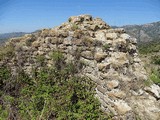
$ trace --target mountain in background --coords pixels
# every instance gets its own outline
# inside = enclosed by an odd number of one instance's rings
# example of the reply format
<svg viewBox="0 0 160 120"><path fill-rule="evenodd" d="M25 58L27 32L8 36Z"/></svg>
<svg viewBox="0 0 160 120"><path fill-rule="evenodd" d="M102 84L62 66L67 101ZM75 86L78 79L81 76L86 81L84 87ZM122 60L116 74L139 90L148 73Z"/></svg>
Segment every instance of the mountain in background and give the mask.
<svg viewBox="0 0 160 120"><path fill-rule="evenodd" d="M0 39L6 39L14 37L19 37L24 35L25 34L27 33L23 32L13 32L11 33L1 33L0 35Z"/></svg>
<svg viewBox="0 0 160 120"><path fill-rule="evenodd" d="M147 24L139 25L130 25L122 26L122 28L124 28L126 30L127 34L128 34L133 37L137 38L139 44L140 43L144 43L154 41L159 41L160 39L160 20L159 22L155 22Z"/></svg>
<svg viewBox="0 0 160 120"><path fill-rule="evenodd" d="M0 44L3 43L10 38L16 37L20 37L24 35L24 34L28 34L24 32L13 32L11 33L1 33L0 36Z"/></svg>
<svg viewBox="0 0 160 120"><path fill-rule="evenodd" d="M150 23L149 24L137 25L129 25L121 26L121 28L124 28L126 30L127 34L128 34L133 37L137 38L139 44L142 43L147 43L153 41L160 41L160 21L156 22ZM28 34L24 32L14 32L12 33L6 33L0 34L0 44L4 42L10 38L15 37L19 37L25 35L23 34ZM114 26L111 27L115 28L119 28L120 27Z"/></svg>

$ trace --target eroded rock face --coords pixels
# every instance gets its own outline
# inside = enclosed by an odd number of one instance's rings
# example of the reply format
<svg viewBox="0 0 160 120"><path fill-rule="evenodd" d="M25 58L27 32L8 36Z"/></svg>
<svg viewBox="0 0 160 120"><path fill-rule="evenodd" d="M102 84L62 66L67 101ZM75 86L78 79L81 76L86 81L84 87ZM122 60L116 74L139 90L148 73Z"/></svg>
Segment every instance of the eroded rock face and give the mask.
<svg viewBox="0 0 160 120"><path fill-rule="evenodd" d="M37 63L37 56L43 56L45 65L50 67L54 64L51 59L51 55L53 51L60 51L63 53L65 61L73 61L77 60L77 59L85 64L84 68L80 71L80 75L87 76L94 81L98 85L95 89L97 93L96 97L100 100L102 109L106 112L113 114L113 119L117 120L121 119L126 120L133 120L137 119L146 120L160 120L160 92L159 87L154 85L150 87L145 87L144 83L148 78L145 70L141 61L138 56L136 46L136 39L132 38L125 33L124 29L113 29L108 25L101 19L93 17L89 15L81 15L79 16L74 16L69 18L68 22L62 24L61 26L50 29L44 29L34 34L30 35L26 35L22 37L18 38L11 39L7 44L14 44L15 50L15 55L12 59L7 61L11 68L15 71L17 67L21 67L26 73L30 74L33 66L40 67Z"/></svg>

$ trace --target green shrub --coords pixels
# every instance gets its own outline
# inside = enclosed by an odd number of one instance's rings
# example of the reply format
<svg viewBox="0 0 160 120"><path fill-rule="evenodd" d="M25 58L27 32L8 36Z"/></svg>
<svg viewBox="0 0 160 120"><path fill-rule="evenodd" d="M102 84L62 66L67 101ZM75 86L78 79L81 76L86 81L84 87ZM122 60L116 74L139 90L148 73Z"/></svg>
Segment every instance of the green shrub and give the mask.
<svg viewBox="0 0 160 120"><path fill-rule="evenodd" d="M39 55L36 57L36 61L42 66L43 66L45 60L45 56L43 55Z"/></svg>
<svg viewBox="0 0 160 120"><path fill-rule="evenodd" d="M140 44L138 47L139 52L142 54L147 54L155 52L159 52L160 50L160 42L156 42L158 41L154 42L153 41L145 44Z"/></svg>
<svg viewBox="0 0 160 120"><path fill-rule="evenodd" d="M63 60L64 56L63 55L60 51L55 51L51 54L51 58L55 61L58 61Z"/></svg>
<svg viewBox="0 0 160 120"><path fill-rule="evenodd" d="M145 80L144 83L145 86L151 86L153 83L153 81L149 80Z"/></svg>
<svg viewBox="0 0 160 120"><path fill-rule="evenodd" d="M9 113L7 107L5 109L1 104L0 107L0 120L6 120L7 117L8 119Z"/></svg>
<svg viewBox="0 0 160 120"><path fill-rule="evenodd" d="M4 59L6 57L12 57L14 54L14 47L12 45L8 45L6 46L0 46L0 61Z"/></svg>
<svg viewBox="0 0 160 120"><path fill-rule="evenodd" d="M5 66L1 66L0 69L0 80L6 80L10 78L11 76L10 70Z"/></svg>
<svg viewBox="0 0 160 120"><path fill-rule="evenodd" d="M110 46L108 44L104 44L106 45L103 45L103 48L105 51L109 49Z"/></svg>
<svg viewBox="0 0 160 120"><path fill-rule="evenodd" d="M53 73L51 75L49 70L45 70L38 73L38 76L36 80L37 82L38 83L32 86L27 86L22 89L20 101L21 101L19 107L21 111L20 112L22 118L24 117L30 119L32 118L37 119L46 119L49 117L53 119L54 117L58 119L97 119L101 117L102 117L102 115L99 108L99 104L98 100L94 98L95 93L94 92L94 84L87 78L74 77L69 77L69 75L66 71L66 74L62 73L62 71L57 72L56 74L56 70L52 70ZM67 75L68 75L67 79L64 79L67 77L63 77ZM51 115L54 113L54 116Z"/></svg>
<svg viewBox="0 0 160 120"><path fill-rule="evenodd" d="M158 70L153 70L152 75L151 73L150 79L156 84L160 84L160 69Z"/></svg>
<svg viewBox="0 0 160 120"><path fill-rule="evenodd" d="M64 64L64 69L50 68L44 67L40 71L36 71L36 76L30 77L22 71L19 71L16 77L11 76L8 70L0 69L0 75L3 77L2 82L6 79L8 82L12 82L12 87L15 94L11 94L11 92L5 89L0 91L3 96L0 97L5 105L3 106L0 105L0 119L4 120L9 118L11 119L16 118L14 119L31 120L35 120L37 119L42 120L48 119L67 120L84 119L91 120L102 119L107 118L100 109L100 105L99 101L95 97L95 90L94 92L95 84L91 80L85 77L79 77L75 75L76 67L75 63ZM55 60L59 60L59 56L57 52L56 55ZM15 116L11 116L10 117L11 113L15 113Z"/></svg>
<svg viewBox="0 0 160 120"><path fill-rule="evenodd" d="M160 56L156 56L152 57L152 63L159 65L160 65Z"/></svg>
<svg viewBox="0 0 160 120"><path fill-rule="evenodd" d="M155 83L160 83L160 80L157 75L156 75L152 73L150 77L151 80Z"/></svg>
<svg viewBox="0 0 160 120"><path fill-rule="evenodd" d="M53 51L53 54L52 52L51 57L55 64L55 67L58 69L62 69L64 65L64 57L62 52L58 51Z"/></svg>

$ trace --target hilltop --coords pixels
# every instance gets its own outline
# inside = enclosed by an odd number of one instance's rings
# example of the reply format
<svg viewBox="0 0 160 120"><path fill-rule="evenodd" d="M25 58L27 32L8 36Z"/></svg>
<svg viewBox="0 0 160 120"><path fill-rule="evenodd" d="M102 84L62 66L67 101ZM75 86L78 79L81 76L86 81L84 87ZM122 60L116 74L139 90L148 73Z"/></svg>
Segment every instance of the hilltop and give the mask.
<svg viewBox="0 0 160 120"><path fill-rule="evenodd" d="M90 15L81 15L79 16L73 16L68 19L68 21L57 27L49 29L44 29L32 34L27 34L21 37L11 39L1 48L0 57L0 65L2 69L0 71L1 79L1 108L4 118L9 116L11 118L15 117L17 119L66 119L102 119L124 120L128 119L133 120L139 119L146 120L160 120L160 88L149 77L139 56L137 48L137 40L127 34L123 28L112 28L100 18L94 18Z"/></svg>

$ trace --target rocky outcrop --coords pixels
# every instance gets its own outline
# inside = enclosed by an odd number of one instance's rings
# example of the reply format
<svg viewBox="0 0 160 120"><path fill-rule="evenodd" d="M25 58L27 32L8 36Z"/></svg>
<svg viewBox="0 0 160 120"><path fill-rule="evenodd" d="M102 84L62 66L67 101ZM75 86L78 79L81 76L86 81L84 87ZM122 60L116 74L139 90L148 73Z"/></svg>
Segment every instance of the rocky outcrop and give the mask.
<svg viewBox="0 0 160 120"><path fill-rule="evenodd" d="M7 44L13 45L15 49L15 57L7 61L10 66L16 75L16 68L22 68L26 73L30 74L33 67L41 67L37 62L38 57L44 57L44 64L49 67L54 65L51 55L53 51L60 51L64 56L64 61L78 61L84 64L80 72L79 70L79 75L88 77L94 81L97 85L96 89L96 96L101 103L101 107L103 111L109 113L113 115L113 119L117 120L121 119L126 120L134 120L138 119L147 120L160 120L160 102L159 98L160 94L160 88L154 85L145 87L145 83L148 79L147 74L140 59L139 59L136 47L136 39L131 37L121 28L113 29L103 21L99 18L94 18L89 15L82 15L78 16L74 16L69 18L68 22L62 24L61 26L50 29L44 29L34 34L29 34L22 37L11 39ZM5 64L2 61L1 64Z"/></svg>

